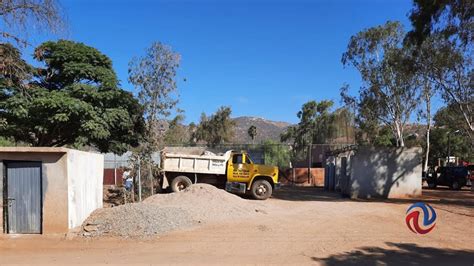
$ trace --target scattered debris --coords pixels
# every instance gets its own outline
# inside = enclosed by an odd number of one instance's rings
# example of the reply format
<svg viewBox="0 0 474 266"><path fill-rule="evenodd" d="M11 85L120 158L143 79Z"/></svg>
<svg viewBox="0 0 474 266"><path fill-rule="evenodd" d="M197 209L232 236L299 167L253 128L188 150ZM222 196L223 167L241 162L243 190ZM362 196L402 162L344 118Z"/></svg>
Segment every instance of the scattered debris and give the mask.
<svg viewBox="0 0 474 266"><path fill-rule="evenodd" d="M91 232L99 231L98 230L98 225L96 224L89 224L91 223L87 224L84 227L83 225L83 230L90 233Z"/></svg>
<svg viewBox="0 0 474 266"><path fill-rule="evenodd" d="M126 191L124 187L110 186L104 186L103 193L104 208L105 207L113 207L121 205L132 202L132 193L127 191Z"/></svg>

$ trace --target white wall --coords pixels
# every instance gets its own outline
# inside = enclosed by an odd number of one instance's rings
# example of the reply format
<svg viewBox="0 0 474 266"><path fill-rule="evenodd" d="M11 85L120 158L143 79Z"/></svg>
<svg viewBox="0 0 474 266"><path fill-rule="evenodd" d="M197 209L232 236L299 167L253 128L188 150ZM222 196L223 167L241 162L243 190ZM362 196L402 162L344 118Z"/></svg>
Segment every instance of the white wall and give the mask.
<svg viewBox="0 0 474 266"><path fill-rule="evenodd" d="M68 150L67 157L68 187L68 219L69 229L80 226L85 219L95 210L103 207L103 180L104 156L99 154L74 150Z"/></svg>

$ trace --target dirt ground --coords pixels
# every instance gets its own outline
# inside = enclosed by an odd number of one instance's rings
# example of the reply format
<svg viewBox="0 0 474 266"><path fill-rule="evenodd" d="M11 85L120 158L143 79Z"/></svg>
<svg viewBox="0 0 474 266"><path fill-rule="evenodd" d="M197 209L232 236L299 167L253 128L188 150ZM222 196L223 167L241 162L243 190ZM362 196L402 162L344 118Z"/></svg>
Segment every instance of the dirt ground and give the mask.
<svg viewBox="0 0 474 266"><path fill-rule="evenodd" d="M212 264L277 264L368 265L474 265L474 193L467 190L459 191L451 191L446 189L424 190L422 199L412 200L361 200L355 201L340 197L339 194L326 192L319 188L284 188L271 199L264 202L268 207L268 213L258 219L235 220L231 222L207 225L183 231L176 231L152 240L145 241L117 239L68 239L56 236L0 236L0 264L15 263L47 263L66 264L117 263ZM417 235L409 231L405 223L405 213L410 204L420 200L429 203L434 207L438 215L435 229L427 235Z"/></svg>

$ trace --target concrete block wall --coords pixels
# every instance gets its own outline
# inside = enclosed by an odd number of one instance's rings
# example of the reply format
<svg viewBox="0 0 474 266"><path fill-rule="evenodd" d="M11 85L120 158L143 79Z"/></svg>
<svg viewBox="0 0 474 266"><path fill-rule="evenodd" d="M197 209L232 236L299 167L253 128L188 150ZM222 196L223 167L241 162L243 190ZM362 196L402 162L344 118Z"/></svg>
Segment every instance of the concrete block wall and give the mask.
<svg viewBox="0 0 474 266"><path fill-rule="evenodd" d="M422 174L422 149L417 147L413 148L380 148L360 147L351 159L351 168L349 186L350 196L354 198L370 198L374 197L391 198L403 198L420 196L422 188L421 178Z"/></svg>
<svg viewBox="0 0 474 266"><path fill-rule="evenodd" d="M72 228L80 225L89 215L94 210L102 207L103 199L103 172L104 160L103 155L94 153L86 152L63 148L37 147L0 147L0 188L1 202L3 203L4 195L4 161L38 161L42 162L42 230L43 234L49 234L66 233ZM0 233L5 233L4 209L2 204L0 204L0 224L3 228Z"/></svg>
<svg viewBox="0 0 474 266"><path fill-rule="evenodd" d="M0 163L3 169L3 161L42 161L42 203L43 207L42 212L42 229L43 233L48 234L60 233L67 232L68 228L67 221L68 220L67 187L66 151L50 152L2 152L0 149ZM4 220L3 204L0 204L0 220L4 230L6 229ZM5 175L2 170L0 190L2 190L2 202L3 200L3 188Z"/></svg>

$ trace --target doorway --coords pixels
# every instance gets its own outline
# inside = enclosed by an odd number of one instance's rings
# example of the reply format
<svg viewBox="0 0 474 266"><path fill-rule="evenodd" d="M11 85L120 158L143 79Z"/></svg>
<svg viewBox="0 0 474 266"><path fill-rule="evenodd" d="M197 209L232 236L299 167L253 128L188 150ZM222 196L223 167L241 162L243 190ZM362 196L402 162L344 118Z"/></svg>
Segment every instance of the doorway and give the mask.
<svg viewBox="0 0 474 266"><path fill-rule="evenodd" d="M5 187L6 189L5 198L7 209L6 214L7 218L6 228L6 232L10 234L42 234L42 162L20 161L10 161L5 163Z"/></svg>

